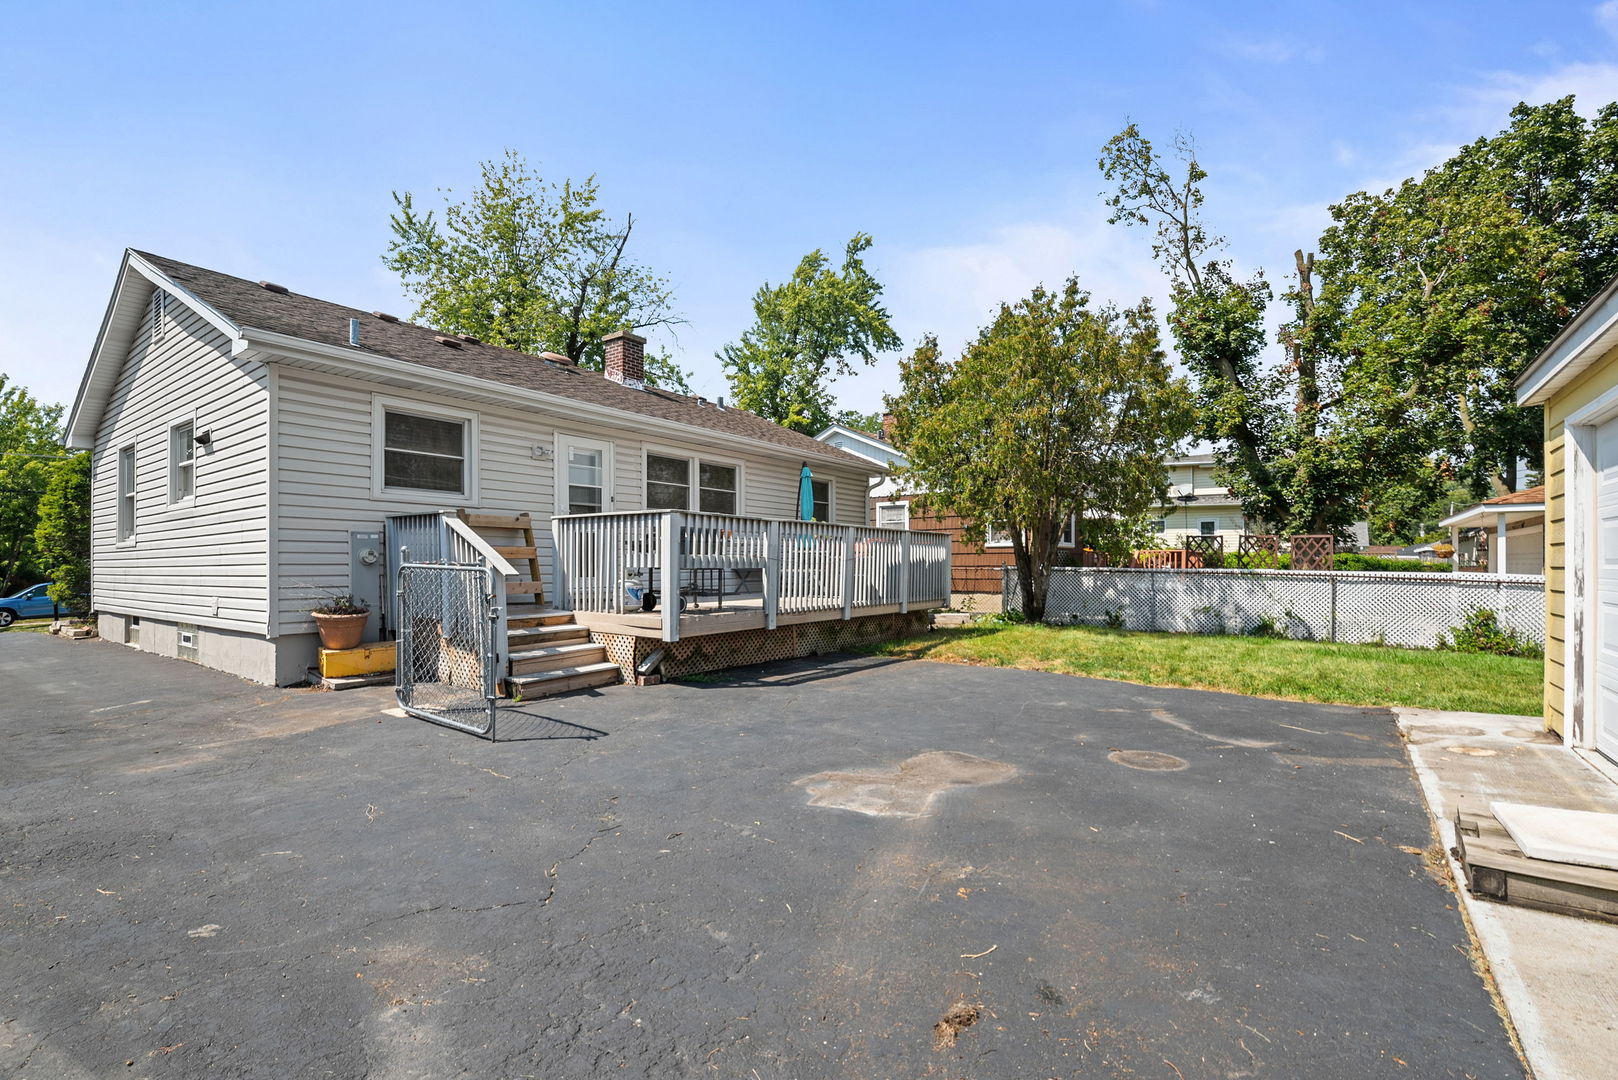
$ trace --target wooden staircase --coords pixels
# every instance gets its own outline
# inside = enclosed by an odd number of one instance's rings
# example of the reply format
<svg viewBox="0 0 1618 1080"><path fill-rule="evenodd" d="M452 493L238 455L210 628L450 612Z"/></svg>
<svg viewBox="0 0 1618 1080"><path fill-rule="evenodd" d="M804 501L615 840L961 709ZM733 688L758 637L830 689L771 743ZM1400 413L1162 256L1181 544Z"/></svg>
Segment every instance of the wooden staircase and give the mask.
<svg viewBox="0 0 1618 1080"><path fill-rule="evenodd" d="M604 645L590 643L588 630L576 624L572 613L545 606L541 566L530 514L489 514L464 511L457 511L459 518L517 568L528 570L528 579L507 582L508 668L500 687L504 696L529 700L577 690L621 683L621 669L607 659Z"/></svg>

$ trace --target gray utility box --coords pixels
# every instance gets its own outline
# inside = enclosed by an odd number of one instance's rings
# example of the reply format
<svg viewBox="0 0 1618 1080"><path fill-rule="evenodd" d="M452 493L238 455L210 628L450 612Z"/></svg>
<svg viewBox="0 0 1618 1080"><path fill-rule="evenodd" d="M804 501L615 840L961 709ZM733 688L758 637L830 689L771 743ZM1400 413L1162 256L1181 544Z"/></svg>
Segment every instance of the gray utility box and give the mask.
<svg viewBox="0 0 1618 1080"><path fill-rule="evenodd" d="M368 604L373 616L368 630L384 640L393 637L389 622L389 607L386 602L388 577L384 533L380 530L370 531L354 531L350 532L351 578L351 591L356 598Z"/></svg>

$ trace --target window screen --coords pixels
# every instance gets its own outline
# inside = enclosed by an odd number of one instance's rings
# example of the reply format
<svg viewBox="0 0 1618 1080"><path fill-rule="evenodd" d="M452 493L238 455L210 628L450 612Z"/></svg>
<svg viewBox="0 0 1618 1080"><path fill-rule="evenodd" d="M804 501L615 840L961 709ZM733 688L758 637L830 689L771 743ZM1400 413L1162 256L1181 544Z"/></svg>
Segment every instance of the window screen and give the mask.
<svg viewBox="0 0 1618 1080"><path fill-rule="evenodd" d="M448 420L389 410L384 411L384 487L441 492L462 492L465 488L466 449L465 444L466 422L459 420Z"/></svg>

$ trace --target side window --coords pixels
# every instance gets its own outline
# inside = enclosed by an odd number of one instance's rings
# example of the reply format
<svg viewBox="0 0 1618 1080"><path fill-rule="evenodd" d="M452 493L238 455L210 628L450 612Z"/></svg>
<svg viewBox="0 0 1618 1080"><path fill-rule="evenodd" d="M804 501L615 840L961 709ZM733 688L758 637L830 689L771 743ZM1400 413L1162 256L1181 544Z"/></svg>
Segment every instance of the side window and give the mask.
<svg viewBox="0 0 1618 1080"><path fill-rule="evenodd" d="M699 508L702 512L733 515L737 514L738 472L736 467L702 462L699 466Z"/></svg>
<svg viewBox="0 0 1618 1080"><path fill-rule="evenodd" d="M813 503L813 521L830 522L832 518L832 508L831 481L822 479L811 479L811 487Z"/></svg>
<svg viewBox="0 0 1618 1080"><path fill-rule="evenodd" d="M467 422L460 419L447 419L386 408L383 413L383 488L461 494L466 493Z"/></svg>
<svg viewBox="0 0 1618 1080"><path fill-rule="evenodd" d="M691 465L688 459L648 454L646 460L646 508L653 511L662 510L686 510L690 504Z"/></svg>
<svg viewBox="0 0 1618 1080"><path fill-rule="evenodd" d="M1212 520L1203 520L1199 522L1199 531L1202 536L1212 536L1216 534L1217 522Z"/></svg>
<svg viewBox="0 0 1618 1080"><path fill-rule="evenodd" d="M118 457L118 493L117 539L122 540L130 539L135 533L136 488L136 470L135 445L129 445L120 449Z"/></svg>
<svg viewBox="0 0 1618 1080"><path fill-rule="evenodd" d="M169 451L169 500L170 504L183 502L192 498L195 491L195 463L194 422L186 421L170 428Z"/></svg>
<svg viewBox="0 0 1618 1080"><path fill-rule="evenodd" d="M884 528L909 529L909 502L899 502L878 504L876 510L876 526Z"/></svg>

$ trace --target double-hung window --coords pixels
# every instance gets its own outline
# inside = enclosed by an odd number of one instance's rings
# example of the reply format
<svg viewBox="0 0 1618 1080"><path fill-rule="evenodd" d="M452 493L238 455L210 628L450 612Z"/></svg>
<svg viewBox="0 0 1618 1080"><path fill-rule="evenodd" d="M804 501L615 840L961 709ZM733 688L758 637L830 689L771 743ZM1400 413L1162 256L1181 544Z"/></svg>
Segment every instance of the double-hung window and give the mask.
<svg viewBox="0 0 1618 1080"><path fill-rule="evenodd" d="M120 541L132 538L135 532L136 488L136 449L133 444L120 449L118 456L118 495L117 537Z"/></svg>
<svg viewBox="0 0 1618 1080"><path fill-rule="evenodd" d="M887 503L879 503L876 507L876 526L883 528L908 529L910 504L904 501Z"/></svg>
<svg viewBox="0 0 1618 1080"><path fill-rule="evenodd" d="M739 512L740 470L736 465L662 453L648 452L646 456L646 509L651 510L696 510L707 513L734 515Z"/></svg>
<svg viewBox="0 0 1618 1080"><path fill-rule="evenodd" d="M811 478L811 488L813 503L813 515L812 520L819 522L830 522L832 518L832 501L831 484L829 480Z"/></svg>
<svg viewBox="0 0 1618 1080"><path fill-rule="evenodd" d="M172 425L169 435L169 503L176 504L191 500L195 492L195 444L194 440L195 426L193 420Z"/></svg>
<svg viewBox="0 0 1618 1080"><path fill-rule="evenodd" d="M374 411L375 494L418 493L475 499L475 472L473 456L476 428L475 415L438 409L424 404L376 401Z"/></svg>

